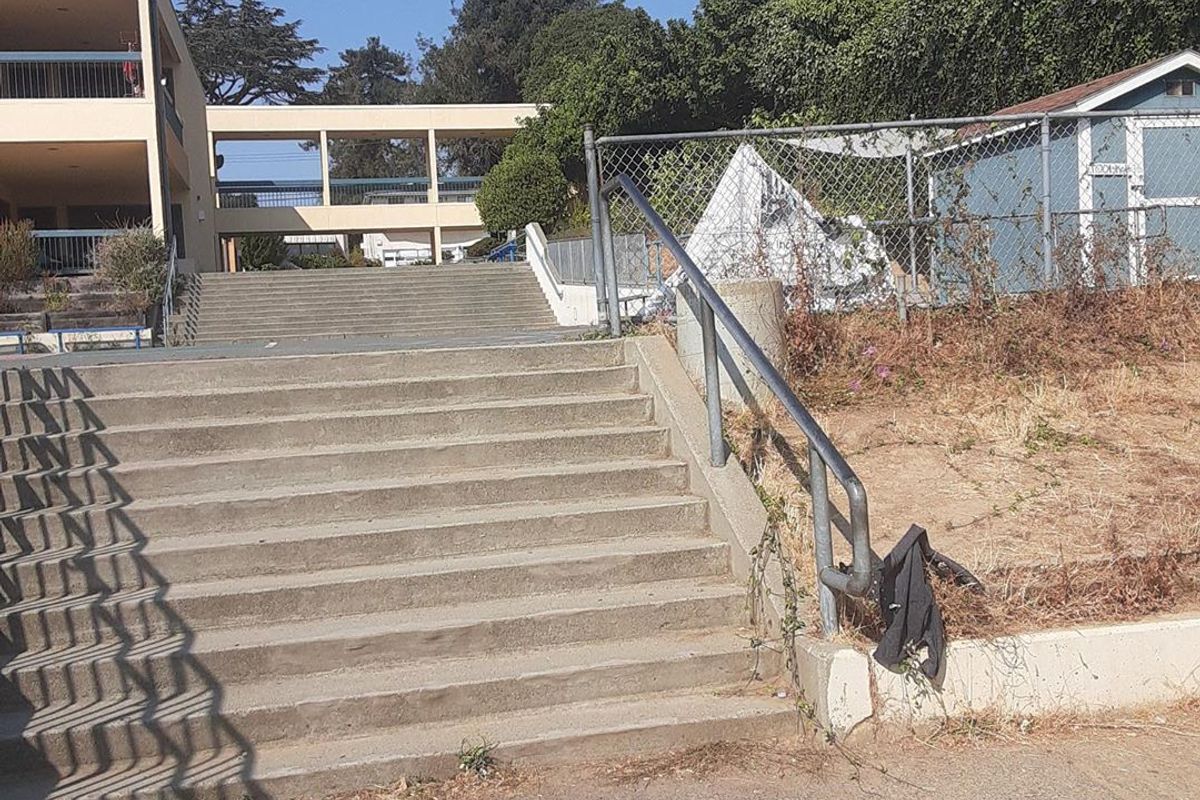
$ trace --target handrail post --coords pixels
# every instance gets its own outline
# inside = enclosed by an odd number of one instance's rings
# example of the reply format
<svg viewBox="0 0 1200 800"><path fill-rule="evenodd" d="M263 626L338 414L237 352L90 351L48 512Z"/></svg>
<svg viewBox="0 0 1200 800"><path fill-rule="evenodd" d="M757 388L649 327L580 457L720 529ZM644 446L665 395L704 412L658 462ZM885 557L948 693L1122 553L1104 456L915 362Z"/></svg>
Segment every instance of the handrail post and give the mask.
<svg viewBox="0 0 1200 800"><path fill-rule="evenodd" d="M597 314L597 324L603 324L607 314L606 285L604 269L604 261L601 242L601 205L607 201L602 195L600 184L598 161L593 127L589 125L584 128L584 145L587 174L589 208L591 220L593 275L596 292Z"/></svg>
<svg viewBox="0 0 1200 800"><path fill-rule="evenodd" d="M612 231L611 216L608 202L602 202L600 208L600 215L601 235L608 310L608 317L610 332L614 338L620 337L622 332L621 327L619 296L619 288L616 271L614 240Z"/></svg>
<svg viewBox="0 0 1200 800"><path fill-rule="evenodd" d="M834 562L827 466L815 447L809 445L810 492L812 500L816 569L819 577L827 568L833 568ZM839 621L836 595L833 589L818 579L817 586L822 634L829 639L839 631Z"/></svg>
<svg viewBox="0 0 1200 800"><path fill-rule="evenodd" d="M727 462L727 453L723 436L723 421L721 395L721 383L714 312L707 300L697 292L697 298L699 302L700 320L702 335L709 431L710 435L710 455L712 467L724 467Z"/></svg>

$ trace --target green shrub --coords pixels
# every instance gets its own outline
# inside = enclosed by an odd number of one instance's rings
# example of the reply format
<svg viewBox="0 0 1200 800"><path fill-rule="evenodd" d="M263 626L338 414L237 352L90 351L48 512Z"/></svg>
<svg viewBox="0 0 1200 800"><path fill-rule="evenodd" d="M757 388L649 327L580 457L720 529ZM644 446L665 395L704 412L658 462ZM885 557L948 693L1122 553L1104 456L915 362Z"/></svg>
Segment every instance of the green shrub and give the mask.
<svg viewBox="0 0 1200 800"><path fill-rule="evenodd" d="M382 268L383 264L380 260L366 257L361 246L357 246L352 249L348 261L350 267L361 267Z"/></svg>
<svg viewBox="0 0 1200 800"><path fill-rule="evenodd" d="M344 267L347 265L344 257L332 254L310 253L297 256L294 260L296 266L306 270L313 269L331 269Z"/></svg>
<svg viewBox="0 0 1200 800"><path fill-rule="evenodd" d="M28 221L0 221L0 292L7 292L29 283L36 275L40 258L40 253L33 235L33 224Z"/></svg>
<svg viewBox="0 0 1200 800"><path fill-rule="evenodd" d="M161 300L167 271L168 251L162 239L148 226L129 229L116 236L102 239L94 251L97 277L118 294L117 304L120 310L146 312Z"/></svg>
<svg viewBox="0 0 1200 800"><path fill-rule="evenodd" d="M252 235L244 237L239 240L239 258L242 270L249 271L263 271L279 269L289 260L289 247L282 235Z"/></svg>
<svg viewBox="0 0 1200 800"><path fill-rule="evenodd" d="M568 184L558 160L549 154L518 145L508 147L502 159L485 177L476 198L476 203L485 227L492 233L520 229L532 222L539 222L548 230L553 230L563 218L567 202Z"/></svg>
<svg viewBox="0 0 1200 800"><path fill-rule="evenodd" d="M489 255L492 251L506 242L507 236L489 236L471 245L467 248L466 253L469 258L483 258Z"/></svg>
<svg viewBox="0 0 1200 800"><path fill-rule="evenodd" d="M60 277L49 275L44 275L42 281L45 312L62 312L70 308L70 295L71 287L69 281Z"/></svg>

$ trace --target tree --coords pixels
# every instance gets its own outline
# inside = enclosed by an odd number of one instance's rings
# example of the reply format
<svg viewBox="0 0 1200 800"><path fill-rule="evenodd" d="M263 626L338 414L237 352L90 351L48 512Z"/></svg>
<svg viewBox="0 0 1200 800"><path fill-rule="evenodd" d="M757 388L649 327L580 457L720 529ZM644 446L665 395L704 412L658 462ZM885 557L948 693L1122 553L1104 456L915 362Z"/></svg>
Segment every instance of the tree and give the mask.
<svg viewBox="0 0 1200 800"><path fill-rule="evenodd" d="M246 105L258 103L282 104L312 101L315 95L310 87L321 79L325 71L309 65L313 58L324 51L316 40L300 36L300 21L283 22L284 10L263 5L261 0L182 0L178 9L178 16L188 42L188 47L202 80L210 103L221 105Z"/></svg>
<svg viewBox="0 0 1200 800"><path fill-rule="evenodd" d="M239 254L242 270L251 271L274 270L283 265L289 258L289 248L283 235L249 235L239 239Z"/></svg>
<svg viewBox="0 0 1200 800"><path fill-rule="evenodd" d="M319 97L320 103L354 105L390 105L411 102L416 88L412 65L407 55L384 45L378 37L369 37L362 48L345 50L340 55L341 63L329 69L329 77ZM330 142L331 174L338 178L367 178L427 175L426 145L423 141L363 140L338 139Z"/></svg>
<svg viewBox="0 0 1200 800"><path fill-rule="evenodd" d="M532 49L524 87L526 101L551 103L518 134L517 144L555 155L572 183L583 184L582 135L585 124L593 124L599 135L648 132L673 127L678 115L677 92L666 66L666 31L642 9L631 9L616 4L562 14L538 35Z"/></svg>
<svg viewBox="0 0 1200 800"><path fill-rule="evenodd" d="M520 78L528 63L532 42L542 28L565 12L596 7L598 0L465 0L455 11L455 18L447 37L440 45L426 39L419 42L423 53L420 65L424 77L421 96L426 103L488 103L517 102L521 96Z"/></svg>
<svg viewBox="0 0 1200 800"><path fill-rule="evenodd" d="M534 221L551 230L562 217L567 202L568 186L557 159L549 153L514 145L508 148L499 164L487 174L476 197L476 203L485 227L490 231L497 232L519 229Z"/></svg>
<svg viewBox="0 0 1200 800"><path fill-rule="evenodd" d="M764 0L700 0L690 25L680 22L672 23L669 30L669 65L680 85L684 103L693 125L700 128L740 127L762 103L763 92L755 91L752 81L753 67L760 33L771 28L771 21L760 12ZM856 3L841 2L844 8Z"/></svg>

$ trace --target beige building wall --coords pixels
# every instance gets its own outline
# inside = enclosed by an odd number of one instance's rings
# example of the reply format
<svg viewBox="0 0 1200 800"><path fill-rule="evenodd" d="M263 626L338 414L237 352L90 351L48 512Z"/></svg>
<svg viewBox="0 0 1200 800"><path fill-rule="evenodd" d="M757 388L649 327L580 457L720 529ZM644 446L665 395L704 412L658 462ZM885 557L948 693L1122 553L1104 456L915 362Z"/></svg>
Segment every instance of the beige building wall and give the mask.
<svg viewBox="0 0 1200 800"><path fill-rule="evenodd" d="M169 181L171 202L180 205L189 267L202 270L217 269L214 190L210 177L205 96L170 0L65 0L47 13L46 4L32 0L8 0L4 3L0 50L120 52L121 37L135 36L141 48L142 81L152 74L156 48L163 67L172 71L177 111L185 128L182 142L168 125L159 133L155 92L147 85L144 97L36 99L0 99L0 183L7 184L4 200L16 206L58 208L60 224L68 207L96 205L150 205L154 227L165 231L170 210L162 203L162 176ZM152 30L152 8L158 13L158 31Z"/></svg>

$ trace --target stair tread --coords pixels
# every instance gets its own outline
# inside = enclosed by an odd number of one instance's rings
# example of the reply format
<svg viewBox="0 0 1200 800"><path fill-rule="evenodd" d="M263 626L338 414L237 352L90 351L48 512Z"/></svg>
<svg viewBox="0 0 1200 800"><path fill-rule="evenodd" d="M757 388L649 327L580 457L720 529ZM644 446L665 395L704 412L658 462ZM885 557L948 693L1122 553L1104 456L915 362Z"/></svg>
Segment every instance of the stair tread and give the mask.
<svg viewBox="0 0 1200 800"><path fill-rule="evenodd" d="M673 506L685 507L704 503L703 499L686 495L628 497L624 496L531 504L523 502L467 507L411 514L398 518L384 518L360 521L346 521L310 526L287 526L215 532L201 536L150 536L144 541L129 540L96 547L71 547L29 553L14 557L0 557L0 565L13 565L54 563L80 557L95 558L137 551L139 556L150 558L156 555L178 552L201 553L239 545L296 543L304 541L334 539L344 536L386 532L395 534L465 525L495 523L618 510L631 513L643 510Z"/></svg>
<svg viewBox="0 0 1200 800"><path fill-rule="evenodd" d="M254 681L222 685L220 711L225 715L264 709L285 709L305 704L383 696L553 674L585 673L591 669L636 664L671 663L689 658L749 652L749 640L731 629L674 632L636 639L578 643L506 653L417 660L293 676L283 679ZM25 738L76 728L144 721L146 698L135 693L127 697L115 697L86 705L58 704L35 710L32 714L25 711L0 713L0 740ZM157 697L154 718L162 722L211 713L209 707L195 701L212 692L212 687L195 687L169 697Z"/></svg>
<svg viewBox="0 0 1200 800"><path fill-rule="evenodd" d="M294 498L298 494L332 494L341 492L399 488L437 484L448 484L501 477L510 478L534 477L564 474L584 475L667 467L684 467L684 462L670 458L627 459L556 465L493 467L440 474L436 476L407 476L400 478L359 479L324 483L317 487L308 482L298 484L283 484L262 489L223 490L190 494L180 494L128 502L104 502L86 506L52 506L32 510L0 513L0 520L39 517L45 515L68 513L83 513L90 510L109 511L188 506L213 503Z"/></svg>
<svg viewBox="0 0 1200 800"><path fill-rule="evenodd" d="M171 653L186 645L187 652L199 658L208 653L275 645L332 646L345 639L394 632L427 632L432 636L465 624L490 623L508 619L545 618L580 612L695 600L743 597L745 589L730 582L727 576L711 576L694 579L649 582L620 586L494 599L449 605L402 609L351 616L327 616L314 619L197 630L183 634L165 635L132 644L116 641L17 653L0 671L4 676L19 670L34 670L76 662L88 663L115 657L125 660L145 657L157 653Z"/></svg>
<svg viewBox="0 0 1200 800"><path fill-rule="evenodd" d="M539 377L576 376L586 374L609 373L615 376L628 371L631 367L619 365L571 368L533 369L517 372L489 372L450 374L443 376L422 376L359 380L273 384L266 387L248 385L227 387L213 386L200 392L175 390L111 394L83 397L19 400L7 400L0 403L0 407L11 409L27 405L80 404L96 401L113 401L151 399L192 398L197 396L214 397L234 396L264 390L274 392L300 391L309 392L330 389L353 389L379 387L393 385L414 385L444 383L459 380L491 380L521 377ZM419 403L431 403L426 399L420 399Z"/></svg>
<svg viewBox="0 0 1200 800"><path fill-rule="evenodd" d="M62 800L84 796L151 790L179 784L211 787L248 780L261 782L302 777L323 770L334 770L357 764L376 765L385 768L403 758L440 757L455 763L463 741L498 743L500 755L526 748L535 750L540 743L643 731L665 726L726 720L760 721L775 735L796 719L793 703L771 697L737 694L739 687L707 687L688 691L625 696L480 717L449 723L430 723L399 727L362 737L255 747L252 758L236 749L198 754L184 765L159 756L136 763L119 764L90 775L86 774L65 780L49 795L44 783L10 784L4 795L12 800Z"/></svg>
<svg viewBox="0 0 1200 800"><path fill-rule="evenodd" d="M253 595L282 590L326 586L350 586L354 584L428 575L444 575L481 570L531 567L615 557L724 548L728 546L714 537L713 536L640 537L601 542L591 542L481 554L477 553L298 573L287 573L173 584L168 587L155 585L133 590L124 589L109 593L26 599L6 606L5 613L9 615L26 614L96 605L149 602L166 604L184 599L243 596L250 602Z"/></svg>
<svg viewBox="0 0 1200 800"><path fill-rule="evenodd" d="M108 475L118 478L131 472L169 467L214 466L293 458L391 452L434 450L461 445L500 444L515 442L533 442L549 439L658 433L668 429L651 424L594 428L590 427L555 429L476 436L455 434L435 437L421 436L403 437L377 442L245 450L161 459L125 460L113 464L31 470L0 471L0 478L26 478ZM449 469L442 474L452 474Z"/></svg>
<svg viewBox="0 0 1200 800"><path fill-rule="evenodd" d="M171 422L163 421L140 425L122 425L97 429L84 429L62 433L32 434L17 434L1 437L0 441L14 441L26 439L54 439L100 433L133 433L164 430L181 431L223 427L238 427L258 425L263 423L325 421L337 418L373 418L415 413L412 407L397 406L385 408L334 412L324 411L299 414L287 414L264 416L219 417ZM618 400L649 398L646 394L623 392L611 392L561 397L513 398L438 405L428 408L429 413L452 414L479 410L525 408L537 409L569 404L602 404Z"/></svg>

